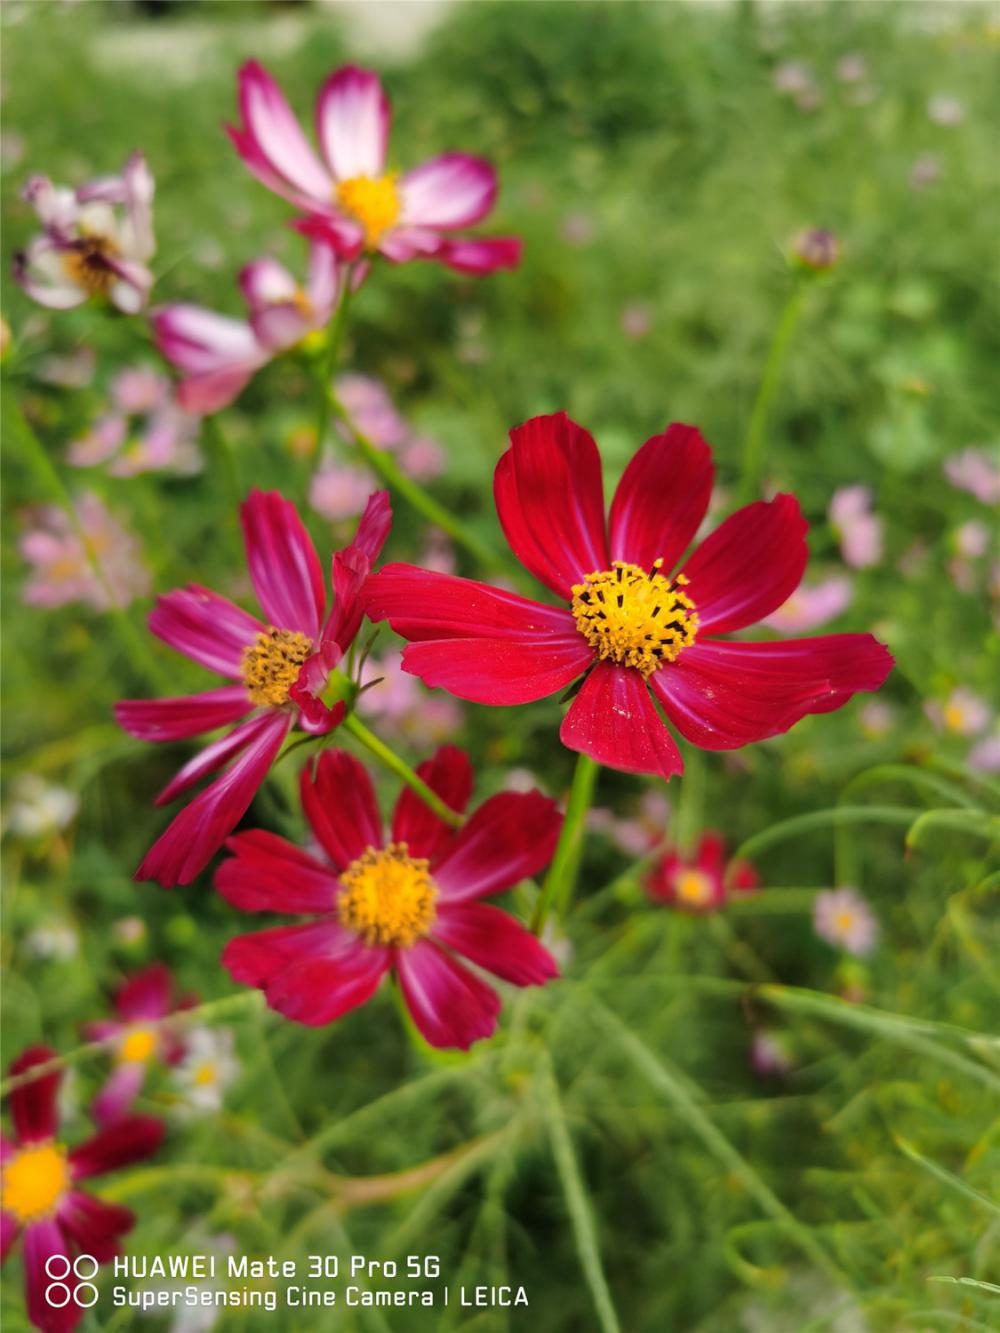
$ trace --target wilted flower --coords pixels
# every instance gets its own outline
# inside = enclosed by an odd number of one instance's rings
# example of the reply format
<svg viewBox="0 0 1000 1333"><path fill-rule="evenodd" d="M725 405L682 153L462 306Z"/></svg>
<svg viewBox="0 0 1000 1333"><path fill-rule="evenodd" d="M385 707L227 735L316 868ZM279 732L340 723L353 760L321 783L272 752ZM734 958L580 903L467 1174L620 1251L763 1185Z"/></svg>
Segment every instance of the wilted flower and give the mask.
<svg viewBox="0 0 1000 1333"><path fill-rule="evenodd" d="M75 817L79 806L79 797L68 788L46 782L39 774L23 772L14 779L4 813L3 828L5 833L28 842L47 838L65 829Z"/></svg>
<svg viewBox="0 0 1000 1333"><path fill-rule="evenodd" d="M33 206L44 229L14 260L14 277L32 298L44 305L60 309L74 308L92 297L106 298L125 314L136 314L145 304L154 278L147 265L155 250L152 223L153 179L141 152L130 156L120 177L101 177L77 189L57 187L44 175L32 176L23 190L25 199Z"/></svg>
<svg viewBox="0 0 1000 1333"><path fill-rule="evenodd" d="M489 585L400 564L387 565L369 581L364 598L371 619L386 620L408 641L403 669L472 702L500 705L526 704L580 683L559 732L564 744L612 768L671 776L683 770L682 757L649 692L683 736L702 748L722 751L781 734L809 713L833 711L859 690L878 689L892 666L887 650L869 635L839 635L776 643L718 639L771 615L797 588L807 563L806 525L794 496L784 495L740 509L700 544L677 574L670 574L695 535L708 505L714 472L709 448L696 428L675 424L645 443L628 465L617 489L606 524L600 455L592 437L563 413L534 419L511 431L511 446L497 464L493 492L507 540L523 565L563 601L562 607L540 603Z"/></svg>
<svg viewBox="0 0 1000 1333"><path fill-rule="evenodd" d="M709 914L722 909L731 893L739 894L753 891L759 887L759 878L752 864L743 860L727 863L725 842L718 833L705 832L693 852L683 852L676 848L669 849L652 867L645 878L645 887L651 899L680 911L697 914Z"/></svg>
<svg viewBox="0 0 1000 1333"><path fill-rule="evenodd" d="M972 736L983 732L988 726L992 718L992 711L986 701L963 686L954 689L945 701L930 700L925 703L925 712L937 728L962 736Z"/></svg>
<svg viewBox="0 0 1000 1333"><path fill-rule="evenodd" d="M76 467L89 467L108 462L110 475L126 477L149 471L168 470L185 476L200 470L201 458L196 444L198 420L178 407L170 380L144 366L123 370L112 380L110 388L111 410L100 417L86 436L70 445L66 459Z"/></svg>
<svg viewBox="0 0 1000 1333"><path fill-rule="evenodd" d="M165 1132L162 1122L150 1117L131 1116L70 1149L57 1140L58 1126L57 1098L63 1071L55 1070L19 1086L11 1093L10 1108L15 1134L14 1140L3 1139L2 1184L3 1256L5 1260L18 1236L23 1234L23 1265L28 1319L45 1333L69 1333L84 1315L84 1307L77 1303L72 1279L67 1286L68 1303L57 1308L46 1298L52 1283L66 1279L75 1253L92 1256L96 1265L108 1262L120 1252L120 1238L134 1226L135 1214L121 1205L104 1201L78 1188L79 1183L151 1156L159 1146ZM15 1077L56 1058L55 1050L38 1045L25 1051L10 1067Z"/></svg>
<svg viewBox="0 0 1000 1333"><path fill-rule="evenodd" d="M817 896L814 907L814 925L817 935L831 945L857 957L866 957L874 951L879 931L878 924L866 900L853 887L821 891Z"/></svg>
<svg viewBox="0 0 1000 1333"><path fill-rule="evenodd" d="M801 585L779 610L761 622L782 634L803 632L819 627L840 616L852 602L853 589L850 579L844 576L833 576L821 582L811 585Z"/></svg>
<svg viewBox="0 0 1000 1333"><path fill-rule="evenodd" d="M792 243L792 256L799 264L815 272L827 271L836 266L840 257L840 243L835 233L819 227L800 231Z"/></svg>
<svg viewBox="0 0 1000 1333"><path fill-rule="evenodd" d="M184 1110L192 1114L209 1114L219 1111L222 1107L226 1090L239 1074L242 1067L234 1052L234 1036L231 1029L219 1027L213 1028L190 1028L185 1035L185 1054L175 1068L174 1078L181 1097Z"/></svg>
<svg viewBox="0 0 1000 1333"><path fill-rule="evenodd" d="M179 771L157 798L157 804L167 803L231 761L230 767L187 805L154 844L136 873L136 879L154 879L166 887L191 881L204 867L249 806L293 725L313 734L324 734L339 724L346 710L342 700L329 707L319 698L358 631L363 616L360 592L388 533L392 516L386 491L372 495L352 544L334 555L332 575L336 598L330 606L318 555L294 507L278 493L254 490L240 509L250 577L267 622L262 622L230 601L198 584L161 596L150 618L150 630L172 647L235 684L197 695L155 700L125 700L116 705L115 716L129 734L156 743L188 738L236 723L224 736L208 745Z"/></svg>
<svg viewBox="0 0 1000 1333"><path fill-rule="evenodd" d="M864 485L856 484L838 489L833 495L828 512L828 518L839 540L841 553L846 563L854 568L866 568L877 564L882 558L882 521L872 510L872 491Z"/></svg>
<svg viewBox="0 0 1000 1333"><path fill-rule="evenodd" d="M152 583L137 540L116 521L98 496L87 492L76 502L75 509L83 537L62 507L46 506L28 511L29 527L19 542L20 553L33 569L22 593L27 606L53 608L80 600L103 612L114 605L123 607L148 594ZM100 568L101 578L94 571L92 560Z"/></svg>
<svg viewBox="0 0 1000 1333"><path fill-rule="evenodd" d="M501 1005L496 992L457 959L463 959L517 986L542 984L559 973L555 962L538 940L510 914L479 900L506 890L542 869L553 855L562 821L554 802L538 793L499 793L480 806L456 833L406 788L397 801L388 838L384 835L371 780L361 763L343 751L327 750L301 774L302 805L322 854L317 858L270 832L238 833L226 843L233 855L216 870L215 885L225 899L242 910L309 914L309 923L265 930L235 938L224 948L223 963L235 981L262 989L271 1008L300 1023L323 1026L368 1000L391 971L399 981L402 997L417 1028L432 1046L465 1048L494 1032ZM451 809L464 812L474 784L471 764L463 752L447 745L416 772Z"/></svg>
<svg viewBox="0 0 1000 1333"><path fill-rule="evenodd" d="M985 505L992 506L1000 504L1000 463L985 448L969 447L950 457L944 462L944 473L949 482L955 487L969 492Z"/></svg>
<svg viewBox="0 0 1000 1333"><path fill-rule="evenodd" d="M941 94L933 97L928 101L926 109L928 117L935 124L945 127L953 127L961 123L965 116L965 107L957 97Z"/></svg>
<svg viewBox="0 0 1000 1333"><path fill-rule="evenodd" d="M464 273L484 274L519 264L522 243L516 238L459 237L453 233L482 221L492 209L497 193L496 172L486 160L449 152L405 173L385 170L391 106L376 74L349 65L335 72L321 88L316 106L317 128L324 161L313 150L277 84L257 62L248 62L239 72L239 99L243 124L228 131L244 162L259 180L308 214L295 225L306 234L330 243L347 260L376 252L395 263L419 258L436 259Z"/></svg>
<svg viewBox="0 0 1000 1333"><path fill-rule="evenodd" d="M158 962L132 976L119 989L114 999L115 1019L87 1022L83 1027L88 1040L107 1042L115 1060L115 1069L95 1098L92 1109L95 1120L102 1125L114 1124L127 1114L144 1084L150 1063L159 1062L175 1066L183 1056L186 1048L184 1040L157 1025L169 1015L191 1007L196 1002L193 996L175 996L173 973L164 965Z"/></svg>

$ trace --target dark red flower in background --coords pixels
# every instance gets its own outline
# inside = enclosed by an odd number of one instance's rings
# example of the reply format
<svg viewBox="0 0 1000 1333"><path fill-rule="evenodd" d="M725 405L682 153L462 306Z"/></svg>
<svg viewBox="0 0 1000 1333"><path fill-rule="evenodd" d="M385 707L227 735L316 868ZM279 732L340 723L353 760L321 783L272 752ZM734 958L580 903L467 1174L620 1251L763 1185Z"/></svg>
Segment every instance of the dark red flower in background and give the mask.
<svg viewBox="0 0 1000 1333"><path fill-rule="evenodd" d="M759 885L759 878L755 869L749 862L742 860L727 864L725 842L717 832L705 832L693 851L683 852L676 848L669 848L646 873L645 886L651 899L682 911L698 914L706 914L721 910L732 893L740 894L754 891Z"/></svg>
<svg viewBox="0 0 1000 1333"><path fill-rule="evenodd" d="M549 606L488 585L403 564L389 564L369 581L364 596L368 613L411 641L403 656L404 669L469 701L498 705L532 702L582 680L560 729L563 744L615 769L669 776L683 771L682 757L656 706L686 740L708 750L729 750L785 732L807 714L833 711L861 690L877 690L891 669L892 656L871 634L839 634L800 640L748 642L717 637L747 628L773 613L797 589L807 562L806 525L794 496L750 504L727 519L682 562L708 507L714 472L709 448L696 428L675 424L647 441L626 467L605 522L600 453L591 435L562 413L533 419L511 432L511 444L497 465L493 489L499 518L515 556L565 604Z"/></svg>

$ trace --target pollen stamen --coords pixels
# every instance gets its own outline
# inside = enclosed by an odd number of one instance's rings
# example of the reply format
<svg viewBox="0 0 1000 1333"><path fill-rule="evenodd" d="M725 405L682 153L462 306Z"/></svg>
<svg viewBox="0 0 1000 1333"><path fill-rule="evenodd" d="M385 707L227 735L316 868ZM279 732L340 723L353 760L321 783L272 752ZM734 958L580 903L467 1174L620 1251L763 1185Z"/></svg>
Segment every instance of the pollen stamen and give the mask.
<svg viewBox="0 0 1000 1333"><path fill-rule="evenodd" d="M70 280L85 291L89 296L106 295L119 277L107 261L119 253L118 246L109 238L95 233L81 238L62 254L62 266Z"/></svg>
<svg viewBox="0 0 1000 1333"><path fill-rule="evenodd" d="M698 626L698 616L693 602L683 590L688 581L682 574L670 581L660 573L663 560L656 560L650 573L640 567L623 561L615 561L610 569L589 574L582 583L573 586L571 607L578 629L600 658L635 668L647 677L665 663L675 661L682 650L694 642Z"/></svg>
<svg viewBox="0 0 1000 1333"><path fill-rule="evenodd" d="M435 905L438 891L429 873L429 863L426 859L409 857L407 844L401 841L378 850L370 847L341 874L342 889L338 902L338 915L342 925L359 933L368 945L408 947L427 934L436 917Z"/></svg>
<svg viewBox="0 0 1000 1333"><path fill-rule="evenodd" d="M242 677L252 703L263 706L280 706L287 702L290 688L295 684L302 666L312 652L312 641L305 635L296 631L272 628L258 634L254 642L243 649Z"/></svg>
<svg viewBox="0 0 1000 1333"><path fill-rule="evenodd" d="M357 176L339 182L336 187L335 201L363 227L368 250L374 250L384 233L396 223L402 210L402 203L396 183L397 173L390 173L381 177Z"/></svg>
<svg viewBox="0 0 1000 1333"><path fill-rule="evenodd" d="M16 1153L2 1169L2 1205L4 1212L12 1214L21 1225L27 1225L52 1214L71 1183L71 1175L66 1152L62 1146L50 1141L30 1144Z"/></svg>

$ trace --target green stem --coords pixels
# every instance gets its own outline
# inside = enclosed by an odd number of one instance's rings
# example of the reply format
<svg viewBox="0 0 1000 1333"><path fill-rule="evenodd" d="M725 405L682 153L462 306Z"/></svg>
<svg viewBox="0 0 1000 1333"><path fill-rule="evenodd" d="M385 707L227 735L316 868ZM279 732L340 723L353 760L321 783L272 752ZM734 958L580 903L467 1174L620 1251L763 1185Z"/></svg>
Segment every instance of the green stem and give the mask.
<svg viewBox="0 0 1000 1333"><path fill-rule="evenodd" d="M321 450L328 431L335 398L333 381L353 295L351 283L351 269L346 272L344 289L331 326L328 344L324 354L317 360L318 376L319 404L316 425L316 450Z"/></svg>
<svg viewBox="0 0 1000 1333"><path fill-rule="evenodd" d="M756 497L762 464L766 430L771 407L780 381L788 349L802 309L805 286L799 279L793 287L778 322L767 356L761 379L751 411L743 452L742 471L739 490L740 503L747 503Z"/></svg>
<svg viewBox="0 0 1000 1333"><path fill-rule="evenodd" d="M171 687L172 683L151 652L147 638L138 631L116 597L81 522L72 498L60 474L42 443L12 396L6 394L5 414L28 462L35 472L40 484L66 513L84 552L88 564L108 602L108 611L127 657L140 663L145 674L158 689Z"/></svg>
<svg viewBox="0 0 1000 1333"><path fill-rule="evenodd" d="M752 859L768 848L794 836L830 826L865 822L895 825L911 825L923 812L915 808L892 806L871 805L867 806L844 806L806 813L775 824L744 841L734 852L730 864L740 860Z"/></svg>
<svg viewBox="0 0 1000 1333"><path fill-rule="evenodd" d="M583 752L578 757L569 796L567 808L558 843L535 910L532 925L533 932L540 935L552 906L558 901L562 914L568 909L576 877L585 829L585 820L591 804L600 766Z"/></svg>
<svg viewBox="0 0 1000 1333"><path fill-rule="evenodd" d="M235 451L230 440L223 430L216 415L210 415L203 418L204 431L211 443L213 459L217 461L224 480L230 506L235 515L238 511L243 498L243 490Z"/></svg>
<svg viewBox="0 0 1000 1333"><path fill-rule="evenodd" d="M451 827L458 828L464 824L464 816L447 805L419 776L413 769L360 721L356 714L350 713L341 725L375 756L386 767L404 782L440 819Z"/></svg>

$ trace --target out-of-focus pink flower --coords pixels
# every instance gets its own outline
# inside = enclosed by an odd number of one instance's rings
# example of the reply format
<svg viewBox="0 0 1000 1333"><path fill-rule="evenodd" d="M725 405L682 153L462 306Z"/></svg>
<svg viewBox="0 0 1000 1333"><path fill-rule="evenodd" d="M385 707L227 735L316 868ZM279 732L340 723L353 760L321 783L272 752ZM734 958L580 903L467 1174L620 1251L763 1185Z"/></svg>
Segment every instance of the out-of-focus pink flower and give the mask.
<svg viewBox="0 0 1000 1333"><path fill-rule="evenodd" d="M414 677L401 671L401 650L391 649L378 658L371 658L366 667L365 680L377 681L359 697L359 711L367 717L377 720L386 732L409 742L417 748L438 744L458 732L461 726L463 714L461 707L454 699L439 692L430 692Z"/></svg>
<svg viewBox="0 0 1000 1333"><path fill-rule="evenodd" d="M833 576L817 584L800 586L777 612L766 618L762 623L781 633L796 633L806 631L825 624L841 615L851 603L853 595L852 582L845 576Z"/></svg>
<svg viewBox="0 0 1000 1333"><path fill-rule="evenodd" d="M399 462L404 471L415 480L427 481L441 474L446 464L446 456L441 445L431 438L417 436L408 440L399 450Z"/></svg>
<svg viewBox="0 0 1000 1333"><path fill-rule="evenodd" d="M941 94L933 97L927 103L927 116L933 123L943 127L955 127L965 119L965 108L961 101L954 96Z"/></svg>
<svg viewBox="0 0 1000 1333"><path fill-rule="evenodd" d="M992 711L986 701L965 687L957 687L943 703L937 700L928 700L925 704L925 712L937 729L961 736L973 736L982 733L989 725L992 718Z"/></svg>
<svg viewBox="0 0 1000 1333"><path fill-rule="evenodd" d="M680 911L698 914L713 913L723 908L731 892L740 893L752 892L759 887L759 878L754 867L747 861L728 862L725 844L719 833L705 832L693 854L671 849L661 857L648 873L645 886L651 899Z"/></svg>
<svg viewBox="0 0 1000 1333"><path fill-rule="evenodd" d="M870 739L879 739L887 735L896 724L896 713L892 705L878 698L863 702L857 715L862 732Z"/></svg>
<svg viewBox="0 0 1000 1333"><path fill-rule="evenodd" d="M969 520L958 528L955 533L955 541L957 552L960 556L966 559L979 559L989 552L991 544L991 534L986 525L976 520Z"/></svg>
<svg viewBox="0 0 1000 1333"><path fill-rule="evenodd" d="M912 165L908 177L908 183L913 191L920 192L936 184L941 178L943 174L943 165L940 157L934 154L927 153L919 156Z"/></svg>
<svg viewBox="0 0 1000 1333"><path fill-rule="evenodd" d="M155 250L152 222L153 179L141 152L130 156L120 176L99 178L75 190L55 186L47 176L33 175L24 188L24 197L34 208L44 230L14 257L14 277L33 299L50 308L68 309L82 304L91 297L106 298L122 312L133 315L145 306L153 280L148 264Z"/></svg>
<svg viewBox="0 0 1000 1333"><path fill-rule="evenodd" d="M652 317L647 305L633 301L622 308L619 319L620 326L624 334L632 340L639 341L648 335L652 327Z"/></svg>
<svg viewBox="0 0 1000 1333"><path fill-rule="evenodd" d="M342 68L329 77L318 94L316 116L322 158L314 151L277 84L259 63L249 61L239 72L240 127L229 127L230 136L248 168L261 182L307 214L295 224L304 234L326 241L349 261L376 252L395 263L421 258L435 259L463 273L482 275L520 263L521 241L512 237L468 237L456 233L483 220L492 210L498 189L495 169L485 160L452 151L404 173L385 170L391 114L390 103L376 74L351 65Z"/></svg>
<svg viewBox="0 0 1000 1333"><path fill-rule="evenodd" d="M802 266L814 272L828 271L836 266L840 258L841 248L839 239L835 233L825 228L810 228L799 232L792 242L792 256Z"/></svg>
<svg viewBox="0 0 1000 1333"><path fill-rule="evenodd" d="M971 749L967 757L968 766L976 771L989 774L1000 772L1000 730L982 740Z"/></svg>
<svg viewBox="0 0 1000 1333"><path fill-rule="evenodd" d="M828 513L829 520L838 537L843 558L852 568L865 568L878 564L882 557L883 545L881 519L872 512L872 493L869 487L857 484L838 489L832 498Z"/></svg>
<svg viewBox="0 0 1000 1333"><path fill-rule="evenodd" d="M177 406L169 379L143 367L124 370L110 384L112 410L99 418L87 435L70 445L66 458L74 467L89 467L108 462L111 475L126 477L149 471L169 471L182 475L191 475L201 468L201 457L196 444L198 420Z"/></svg>
<svg viewBox="0 0 1000 1333"><path fill-rule="evenodd" d="M949 482L955 487L969 492L985 505L993 506L1000 504L1000 463L983 448L969 447L950 457L944 462L944 473Z"/></svg>
<svg viewBox="0 0 1000 1333"><path fill-rule="evenodd" d="M337 523L357 516L362 512L375 484L372 475L365 469L345 464L339 464L331 459L323 463L314 474L310 482L309 503L314 510L332 523Z"/></svg>
<svg viewBox="0 0 1000 1333"><path fill-rule="evenodd" d="M575 247L581 247L590 243L596 234L596 227L590 216L581 212L573 212L566 215L562 223L560 230L563 239L569 244Z"/></svg>
<svg viewBox="0 0 1000 1333"><path fill-rule="evenodd" d="M426 534L424 547L420 557L422 567L439 573L454 574L456 567L456 561L454 548L449 538L440 529L432 528Z"/></svg>
<svg viewBox="0 0 1000 1333"><path fill-rule="evenodd" d="M807 92L814 88L815 82L812 69L802 61L785 61L775 69L773 75L773 83L777 91L788 94L799 94Z"/></svg>
<svg viewBox="0 0 1000 1333"><path fill-rule="evenodd" d="M92 381L96 368L97 360L95 348L88 345L81 346L64 355L54 355L42 358L35 375L43 382L63 388L75 389L86 387Z"/></svg>
<svg viewBox="0 0 1000 1333"><path fill-rule="evenodd" d="M593 808L588 818L588 826L604 833L626 854L635 858L641 858L665 839L671 813L671 804L660 787L649 787L640 798L633 813L625 817L616 816L610 809Z"/></svg>
<svg viewBox="0 0 1000 1333"><path fill-rule="evenodd" d="M122 607L150 592L151 580L137 540L118 523L96 495L88 492L78 500L75 507L83 538L64 510L53 505L29 511L30 526L19 542L20 555L32 566L32 573L24 588L23 597L28 606L51 608L82 600L101 612L115 605ZM101 570L102 578L97 577L88 558L88 549Z"/></svg>
<svg viewBox="0 0 1000 1333"><path fill-rule="evenodd" d="M858 83L866 79L868 71L867 63L863 55L856 53L849 53L838 60L835 69L836 76L843 83Z"/></svg>
<svg viewBox="0 0 1000 1333"><path fill-rule="evenodd" d="M348 374L338 378L335 387L337 395L357 430L377 447L395 452L401 467L409 476L421 481L432 479L443 471L446 461L444 450L436 441L416 434L397 409L384 385L378 379L358 374ZM350 432L345 429L343 433L346 441L351 442Z"/></svg>
<svg viewBox="0 0 1000 1333"><path fill-rule="evenodd" d="M874 951L880 929L868 903L854 888L844 888L822 891L817 896L814 908L814 927L818 936L831 945L857 957L866 957Z"/></svg>
<svg viewBox="0 0 1000 1333"><path fill-rule="evenodd" d="M164 306L153 312L153 326L160 351L183 374L177 395L182 408L196 414L214 413L234 400L259 369L328 324L340 298L344 273L333 251L326 245L318 243L311 245L307 281L302 288L284 266L268 256L254 261L242 269L238 280L248 307L248 320L237 320L194 305L181 303Z"/></svg>
<svg viewBox="0 0 1000 1333"><path fill-rule="evenodd" d="M780 1076L789 1072L794 1067L787 1037L782 1033L767 1029L759 1029L753 1035L750 1051L750 1064L754 1073L765 1078Z"/></svg>

